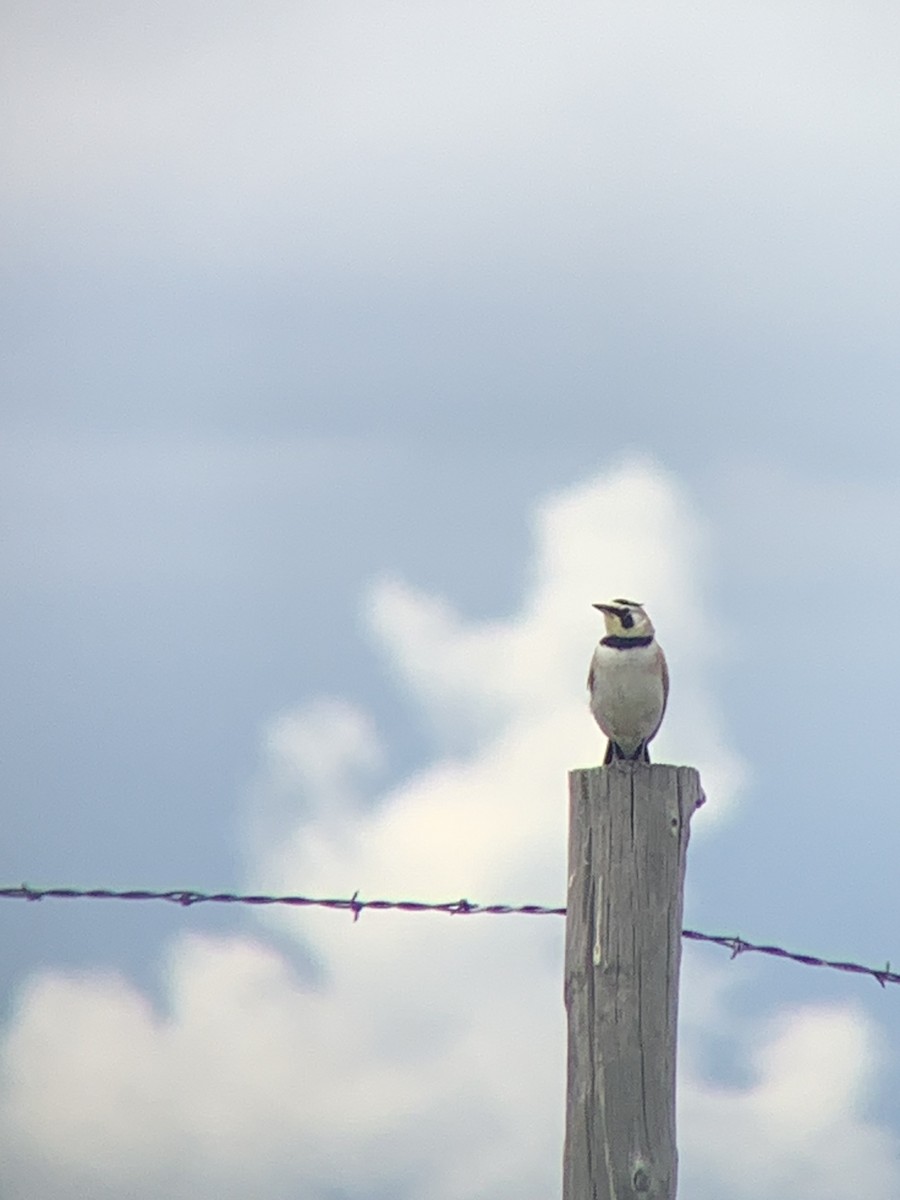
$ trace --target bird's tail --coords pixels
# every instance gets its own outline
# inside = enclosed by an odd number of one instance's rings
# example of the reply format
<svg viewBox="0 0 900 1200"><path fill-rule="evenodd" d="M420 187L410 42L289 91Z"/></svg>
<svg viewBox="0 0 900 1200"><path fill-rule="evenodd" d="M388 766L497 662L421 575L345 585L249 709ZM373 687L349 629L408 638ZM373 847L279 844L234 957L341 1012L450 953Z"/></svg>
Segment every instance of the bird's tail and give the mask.
<svg viewBox="0 0 900 1200"><path fill-rule="evenodd" d="M650 759L647 741L642 741L632 755L625 754L621 747L611 739L609 739L603 765L609 765L616 761L629 761L650 764Z"/></svg>

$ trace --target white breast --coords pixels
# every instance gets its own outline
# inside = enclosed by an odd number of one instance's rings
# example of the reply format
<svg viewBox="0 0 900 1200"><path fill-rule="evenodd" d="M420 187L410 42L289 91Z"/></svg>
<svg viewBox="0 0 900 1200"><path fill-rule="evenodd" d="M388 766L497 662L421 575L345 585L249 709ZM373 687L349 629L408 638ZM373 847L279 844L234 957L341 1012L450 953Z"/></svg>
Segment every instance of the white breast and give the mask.
<svg viewBox="0 0 900 1200"><path fill-rule="evenodd" d="M592 659L593 686L590 699L591 710L601 730L627 754L634 753L642 741L653 736L662 719L666 701L662 652L654 641L649 645L621 650L598 644Z"/></svg>

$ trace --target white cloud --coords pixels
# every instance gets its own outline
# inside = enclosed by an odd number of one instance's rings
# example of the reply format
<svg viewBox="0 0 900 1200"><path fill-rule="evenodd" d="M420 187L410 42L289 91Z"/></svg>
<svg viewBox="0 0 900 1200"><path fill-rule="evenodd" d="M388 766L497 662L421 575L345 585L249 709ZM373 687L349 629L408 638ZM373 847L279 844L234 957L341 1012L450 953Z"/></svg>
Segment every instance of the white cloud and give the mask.
<svg viewBox="0 0 900 1200"><path fill-rule="evenodd" d="M267 914L320 960L317 986L299 981L279 953L250 939L182 936L169 949L165 1011L156 1012L133 986L113 976L44 973L27 984L6 1033L0 1058L0 1152L23 1199L70 1200L76 1196L205 1197L422 1197L444 1200L542 1200L559 1191L565 1065L561 920L364 913L359 924L336 912L293 910ZM603 745L584 705L585 660L598 629L589 601L619 591L638 593L651 609L674 663L673 708L661 752L700 763L711 801L696 823L708 827L732 802L741 768L720 731L710 681L719 647L697 636L698 615L708 620L702 585L703 534L674 482L648 463L636 462L542 503L536 514L534 565L519 614L476 625L399 581L377 583L367 605L373 629L403 681L431 718L438 749L433 763L383 795L377 789L384 752L369 716L334 698L276 718L269 727L252 804L252 886L319 894L491 900L558 903L563 898L567 768L597 761ZM838 1011L799 1011L760 1036L747 1088L712 1087L692 1066L692 1048L719 1029L734 1034L714 982L692 1010L706 1022L687 1023L682 1127L685 1162L709 1169L697 1200L725 1193L770 1200L769 1183L787 1179L827 1142L829 1198L858 1196L856 1169L864 1154L874 1189L896 1174L893 1147L862 1114L863 1086L872 1075L871 1033L861 1015ZM751 1133L768 1167L757 1190L747 1190L746 1152L728 1152ZM718 1134L713 1151L703 1141L713 1116Z"/></svg>
<svg viewBox="0 0 900 1200"><path fill-rule="evenodd" d="M870 1022L856 1006L805 1006L739 1031L750 1082L741 1088L716 1085L703 1078L692 1061L690 1048L680 1054L680 1114L686 1189L697 1195L728 1195L738 1200L757 1200L788 1196L801 1200L848 1200L861 1195L883 1200L896 1196L900 1177L900 1148L895 1137L866 1118L867 1095L877 1071L879 1042Z"/></svg>
<svg viewBox="0 0 900 1200"><path fill-rule="evenodd" d="M634 595L648 606L669 658L675 684L656 755L700 765L715 803L710 814L721 814L742 782L742 767L725 743L710 692L710 670L720 661L725 641L703 596L704 533L670 479L650 464L637 459L612 475L556 495L539 506L534 518L535 561L520 612L506 620L468 624L442 600L421 595L400 582L381 582L372 592L371 620L401 676L430 713L436 730L447 739L467 727L503 733L517 744L514 754L507 740L508 762L537 753L544 762L547 786L572 766L596 760L597 734L584 709L585 651L598 637L598 621L590 603L617 594Z"/></svg>

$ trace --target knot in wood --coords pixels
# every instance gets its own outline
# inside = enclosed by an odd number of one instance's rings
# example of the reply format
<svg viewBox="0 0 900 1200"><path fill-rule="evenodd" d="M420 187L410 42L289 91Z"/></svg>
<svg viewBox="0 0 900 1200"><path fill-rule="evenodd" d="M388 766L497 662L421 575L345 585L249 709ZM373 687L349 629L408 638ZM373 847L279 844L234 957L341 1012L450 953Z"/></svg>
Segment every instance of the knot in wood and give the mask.
<svg viewBox="0 0 900 1200"><path fill-rule="evenodd" d="M635 1170L632 1181L634 1192L638 1194L647 1194L650 1190L651 1184L650 1177L642 1165Z"/></svg>

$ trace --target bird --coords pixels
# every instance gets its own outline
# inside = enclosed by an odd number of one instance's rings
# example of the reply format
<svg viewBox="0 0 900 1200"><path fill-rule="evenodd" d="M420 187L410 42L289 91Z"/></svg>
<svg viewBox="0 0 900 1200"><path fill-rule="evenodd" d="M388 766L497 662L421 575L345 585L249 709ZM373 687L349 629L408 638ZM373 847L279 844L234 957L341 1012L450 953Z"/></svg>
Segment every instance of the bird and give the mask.
<svg viewBox="0 0 900 1200"><path fill-rule="evenodd" d="M667 704L669 681L665 656L655 637L654 626L641 604L634 601L618 598L606 603L593 604L604 616L605 632L593 653L587 682L591 712L608 741L604 765L617 761L650 762L648 745L659 730Z"/></svg>

